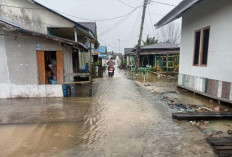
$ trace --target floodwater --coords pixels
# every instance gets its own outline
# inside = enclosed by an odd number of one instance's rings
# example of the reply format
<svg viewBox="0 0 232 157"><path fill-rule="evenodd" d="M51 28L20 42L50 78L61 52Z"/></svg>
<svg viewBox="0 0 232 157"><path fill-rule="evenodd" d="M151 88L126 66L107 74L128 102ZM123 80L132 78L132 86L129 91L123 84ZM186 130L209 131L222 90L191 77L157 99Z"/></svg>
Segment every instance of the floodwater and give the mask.
<svg viewBox="0 0 232 157"><path fill-rule="evenodd" d="M222 111L230 111L232 112L231 104L228 104L211 99L188 91L183 89L177 88L177 76L163 77L158 77L157 74L150 73L146 73L146 83L148 83L152 91L153 90L158 92L156 93L161 93L162 96L172 100L174 100L178 103L185 104L191 104L199 106L203 106L208 108L214 111L216 107L220 107L221 112ZM142 73L138 73L140 74L136 75L133 73L128 73L126 74L130 76L129 77L142 83L144 83L144 77Z"/></svg>
<svg viewBox="0 0 232 157"><path fill-rule="evenodd" d="M75 98L53 99L26 99L0 100L0 121L2 125L0 127L0 156L3 157L53 157L83 157L154 157L158 156L189 157L193 156L206 157L215 156L211 148L207 143L203 134L196 128L191 126L188 122L172 120L170 109L165 105L156 99L158 98L140 87L133 81L127 78L123 71L117 70L115 78L108 78L107 75L101 79L96 79L94 85L94 94L92 98L87 97L87 88L80 87L77 90L85 89L86 94Z"/></svg>

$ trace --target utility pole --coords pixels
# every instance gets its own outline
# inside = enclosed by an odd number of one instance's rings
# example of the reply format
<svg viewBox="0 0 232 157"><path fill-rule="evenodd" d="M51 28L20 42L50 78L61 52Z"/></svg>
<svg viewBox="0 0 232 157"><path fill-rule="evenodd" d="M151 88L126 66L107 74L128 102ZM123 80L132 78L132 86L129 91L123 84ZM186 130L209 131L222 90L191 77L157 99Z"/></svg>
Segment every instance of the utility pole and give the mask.
<svg viewBox="0 0 232 157"><path fill-rule="evenodd" d="M120 54L121 45L120 47L121 42L120 39L118 39L119 43L119 52Z"/></svg>
<svg viewBox="0 0 232 157"><path fill-rule="evenodd" d="M143 11L141 24L140 33L139 37L137 50L136 57L136 74L138 71L138 69L140 61L139 51L141 47L141 44L142 40L143 30L145 18L147 5L149 0L144 0Z"/></svg>

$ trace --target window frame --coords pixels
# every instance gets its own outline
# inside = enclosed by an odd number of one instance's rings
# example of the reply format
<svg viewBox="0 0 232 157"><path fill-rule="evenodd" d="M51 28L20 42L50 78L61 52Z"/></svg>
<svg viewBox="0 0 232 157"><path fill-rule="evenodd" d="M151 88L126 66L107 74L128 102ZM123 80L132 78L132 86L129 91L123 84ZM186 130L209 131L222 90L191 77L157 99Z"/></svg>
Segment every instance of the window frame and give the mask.
<svg viewBox="0 0 232 157"><path fill-rule="evenodd" d="M194 33L194 45L193 60L193 66L196 66L207 67L208 63L209 50L210 36L211 27L210 26L206 26L208 27L205 27L201 29L195 30ZM203 56L204 40L204 31L206 30L209 29L209 39L208 43L207 58L207 64L202 64L203 60ZM200 38L199 53L198 64L195 64L195 60L196 44L196 37L198 32L200 32Z"/></svg>

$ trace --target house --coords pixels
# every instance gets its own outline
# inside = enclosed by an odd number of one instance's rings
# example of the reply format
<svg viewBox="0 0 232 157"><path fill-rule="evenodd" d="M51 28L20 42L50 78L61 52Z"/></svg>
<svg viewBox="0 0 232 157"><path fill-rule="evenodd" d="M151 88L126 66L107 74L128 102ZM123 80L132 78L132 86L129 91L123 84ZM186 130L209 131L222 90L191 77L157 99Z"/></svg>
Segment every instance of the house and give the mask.
<svg viewBox="0 0 232 157"><path fill-rule="evenodd" d="M140 52L139 50L140 62L140 67L148 67L153 68L156 72L163 73L171 73L178 72L179 62L179 56L180 48L178 44L166 43L157 43L150 45L141 47Z"/></svg>
<svg viewBox="0 0 232 157"><path fill-rule="evenodd" d="M87 28L92 31L92 32L94 36L94 38L90 40L92 47L91 46L92 50L92 54L94 52L95 48L95 47L99 46L96 44L98 44L97 33L97 27L96 22L77 22L81 25ZM86 69L86 65L90 64L89 63L89 57L90 59L89 53L87 53L79 51L79 66L80 72L88 72L88 69ZM89 43L88 44L89 46Z"/></svg>
<svg viewBox="0 0 232 157"><path fill-rule="evenodd" d="M107 47L105 46L101 46L101 44L98 48L93 51L94 55L93 54L94 60L95 61L97 62L98 60L100 63L98 64L102 67L106 67L107 61Z"/></svg>
<svg viewBox="0 0 232 157"><path fill-rule="evenodd" d="M78 76L79 66L78 52L90 53L91 43L90 41L94 39L94 35L91 30L72 20L52 10L33 0L10 0L4 5L7 1L0 0L2 5L0 12L0 92L0 98L10 98L33 97L64 97L63 85L74 81L75 76Z"/></svg>
<svg viewBox="0 0 232 157"><path fill-rule="evenodd" d="M231 60L232 56L232 31L231 27L232 23L231 16L232 18L232 0L183 0L180 4L158 22L155 26L159 28L171 22L180 17L182 17L182 30L181 39L180 64L178 86L214 99L221 101L232 103L232 64Z"/></svg>
<svg viewBox="0 0 232 157"><path fill-rule="evenodd" d="M124 59L126 59L127 67L127 68L131 69L135 67L135 58L136 54L135 53L135 49L133 48L125 48L124 51Z"/></svg>

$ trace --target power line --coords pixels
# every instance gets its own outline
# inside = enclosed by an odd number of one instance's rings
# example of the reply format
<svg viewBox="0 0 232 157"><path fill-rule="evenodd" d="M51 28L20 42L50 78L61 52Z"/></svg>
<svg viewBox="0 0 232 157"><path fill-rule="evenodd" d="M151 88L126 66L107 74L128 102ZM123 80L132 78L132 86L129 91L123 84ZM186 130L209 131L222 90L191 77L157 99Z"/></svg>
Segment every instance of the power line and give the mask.
<svg viewBox="0 0 232 157"><path fill-rule="evenodd" d="M152 28L151 26L153 34L154 36L155 34L153 27L153 24L150 12L150 7L148 6L149 19L150 19L151 24Z"/></svg>
<svg viewBox="0 0 232 157"><path fill-rule="evenodd" d="M170 6L174 7L173 6L175 7L176 5L171 4L157 1L153 0L149 1L152 2L164 5Z"/></svg>
<svg viewBox="0 0 232 157"><path fill-rule="evenodd" d="M137 32L136 29L137 31L139 24L138 26L138 22L139 21L135 20L134 25L133 25L131 30L127 35L126 40L128 40L132 39ZM139 18L141 14L142 10L140 10L137 15L136 18L136 19L140 19Z"/></svg>
<svg viewBox="0 0 232 157"><path fill-rule="evenodd" d="M125 17L120 20L119 21L115 23L111 26L101 33L100 34L99 36L101 36L107 33L108 33L114 29L121 24L126 20L128 19L130 15L138 9L139 8L135 8L132 12Z"/></svg>
<svg viewBox="0 0 232 157"><path fill-rule="evenodd" d="M119 2L131 8L136 8L120 0L118 0Z"/></svg>
<svg viewBox="0 0 232 157"><path fill-rule="evenodd" d="M97 39L101 40L99 41L105 43L106 45L112 48L116 49L118 48L112 45L107 42L106 42L103 40L99 38Z"/></svg>
<svg viewBox="0 0 232 157"><path fill-rule="evenodd" d="M123 15L111 18L101 19L93 19L83 18L72 15L65 13L55 10L53 10L57 12L65 15L71 17L83 20L92 21L100 21L98 22L103 21L109 21L121 18L126 16L132 13L134 10L130 11L130 12Z"/></svg>
<svg viewBox="0 0 232 157"><path fill-rule="evenodd" d="M126 17L125 17L117 22L115 23L111 26L101 33L100 33L99 37L105 34L110 32L114 29L125 21L128 17L127 15Z"/></svg>
<svg viewBox="0 0 232 157"><path fill-rule="evenodd" d="M134 10L131 11L123 15L111 18L101 19L92 19L84 18L76 16L69 14L53 9L51 9L51 10L64 15L75 18L83 20L92 21L109 21L121 18L126 16L133 12ZM18 6L5 5L1 4L0 7L7 7L12 8L25 9L32 10L37 9L41 9L39 8L33 8ZM134 9L136 9L140 7L141 7L143 6L139 6Z"/></svg>

